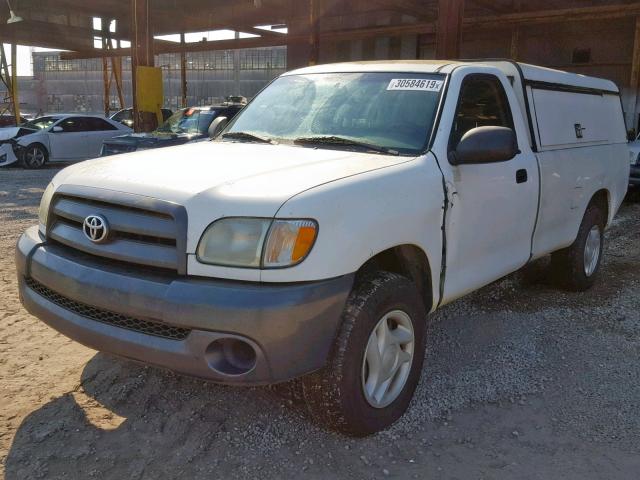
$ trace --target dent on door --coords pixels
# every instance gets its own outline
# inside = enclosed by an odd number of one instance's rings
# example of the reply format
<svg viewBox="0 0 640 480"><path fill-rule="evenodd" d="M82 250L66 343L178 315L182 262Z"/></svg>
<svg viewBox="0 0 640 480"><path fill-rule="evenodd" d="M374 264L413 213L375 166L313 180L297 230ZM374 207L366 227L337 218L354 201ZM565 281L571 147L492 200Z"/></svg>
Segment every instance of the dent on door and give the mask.
<svg viewBox="0 0 640 480"><path fill-rule="evenodd" d="M573 190L573 194L572 196L570 208L573 210L578 209L584 202L584 183L585 185L584 177L581 176L577 178L575 186Z"/></svg>

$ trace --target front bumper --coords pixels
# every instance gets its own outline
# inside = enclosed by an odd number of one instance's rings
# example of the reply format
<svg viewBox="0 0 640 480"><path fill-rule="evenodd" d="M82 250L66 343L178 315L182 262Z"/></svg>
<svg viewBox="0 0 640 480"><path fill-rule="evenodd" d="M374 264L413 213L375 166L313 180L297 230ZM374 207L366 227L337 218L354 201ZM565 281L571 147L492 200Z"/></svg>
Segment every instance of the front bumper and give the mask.
<svg viewBox="0 0 640 480"><path fill-rule="evenodd" d="M640 185L640 165L632 165L630 168L630 184L633 185Z"/></svg>
<svg viewBox="0 0 640 480"><path fill-rule="evenodd" d="M257 384L279 383L323 367L326 361L339 325L342 311L353 283L353 274L319 282L283 284L260 284L178 276L149 272L132 274L130 268L75 252L54 244L47 244L34 226L24 233L17 244L16 261L21 301L27 310L61 333L91 348L183 373L224 383ZM240 339L255 350L255 367L240 374L226 374L216 367L212 343L227 338ZM105 311L151 323L189 330L186 338L178 340L159 336L93 319L65 306L70 303L81 304L99 312ZM57 302L31 287L34 283L54 292L63 302Z"/></svg>
<svg viewBox="0 0 640 480"><path fill-rule="evenodd" d="M0 144L0 166L7 166L16 163L18 160L18 158L14 151L13 146L9 143Z"/></svg>

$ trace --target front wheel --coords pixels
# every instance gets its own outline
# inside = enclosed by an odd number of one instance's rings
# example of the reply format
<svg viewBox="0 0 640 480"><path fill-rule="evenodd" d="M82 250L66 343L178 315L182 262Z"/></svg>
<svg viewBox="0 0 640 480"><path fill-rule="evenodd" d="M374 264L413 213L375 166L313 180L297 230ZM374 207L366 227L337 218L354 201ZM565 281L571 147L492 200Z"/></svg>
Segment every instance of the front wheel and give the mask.
<svg viewBox="0 0 640 480"><path fill-rule="evenodd" d="M403 276L388 272L378 272L358 282L348 300L343 315L342 324L328 363L324 368L302 379L304 399L311 414L317 421L334 430L357 436L372 434L389 426L401 417L408 407L420 377L425 350L426 328L426 312L415 285Z"/></svg>
<svg viewBox="0 0 640 480"><path fill-rule="evenodd" d="M593 204L588 207L578 231L577 238L571 246L558 252L552 253L552 271L555 278L563 287L575 291L584 291L590 288L594 283L600 270L604 244L604 238L605 216L599 207Z"/></svg>
<svg viewBox="0 0 640 480"><path fill-rule="evenodd" d="M48 158L48 155L46 150L43 146L36 144L26 147L22 153L22 162L25 168L30 169L38 169L43 168Z"/></svg>

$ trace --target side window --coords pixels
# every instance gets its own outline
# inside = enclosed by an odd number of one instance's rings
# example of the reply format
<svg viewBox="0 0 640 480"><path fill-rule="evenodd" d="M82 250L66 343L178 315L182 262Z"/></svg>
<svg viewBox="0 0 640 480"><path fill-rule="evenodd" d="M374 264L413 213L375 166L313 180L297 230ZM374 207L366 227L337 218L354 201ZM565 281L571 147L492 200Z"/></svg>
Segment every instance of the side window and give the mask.
<svg viewBox="0 0 640 480"><path fill-rule="evenodd" d="M81 117L71 117L64 120L57 125L61 127L65 133L83 132L87 130L87 123L85 118Z"/></svg>
<svg viewBox="0 0 640 480"><path fill-rule="evenodd" d="M91 117L86 119L88 124L88 131L105 131L116 130L116 127L112 125L108 122L103 119L95 117Z"/></svg>
<svg viewBox="0 0 640 480"><path fill-rule="evenodd" d="M131 120L133 119L132 112L130 109L126 109L118 112L112 117L112 120L118 122L122 122L127 120Z"/></svg>
<svg viewBox="0 0 640 480"><path fill-rule="evenodd" d="M484 74L474 74L465 78L462 85L450 138L449 150L455 149L463 135L473 128L484 126L498 126L514 128L512 115L506 94L502 85L498 78L492 75Z"/></svg>

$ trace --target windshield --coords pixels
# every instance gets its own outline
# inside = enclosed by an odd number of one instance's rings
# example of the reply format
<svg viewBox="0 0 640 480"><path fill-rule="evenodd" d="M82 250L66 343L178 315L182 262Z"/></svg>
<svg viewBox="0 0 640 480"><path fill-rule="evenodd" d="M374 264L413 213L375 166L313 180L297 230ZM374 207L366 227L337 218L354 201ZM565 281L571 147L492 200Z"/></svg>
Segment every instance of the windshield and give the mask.
<svg viewBox="0 0 640 480"><path fill-rule="evenodd" d="M31 121L25 123L21 125L21 127L36 130L46 129L50 127L60 119L60 118L47 116L48 117L40 117Z"/></svg>
<svg viewBox="0 0 640 480"><path fill-rule="evenodd" d="M280 77L255 98L236 118L226 133L227 139L237 141L239 132L285 143L302 143L320 148L325 147L350 149L358 146L344 140L349 140L405 154L417 154L424 149L433 125L444 79L442 75L407 73L326 73L322 74L293 75ZM317 139L317 145L312 144Z"/></svg>
<svg viewBox="0 0 640 480"><path fill-rule="evenodd" d="M155 131L162 133L189 134L206 134L211 123L217 114L216 110L201 110L193 108L189 108L178 111L167 119L162 126Z"/></svg>

